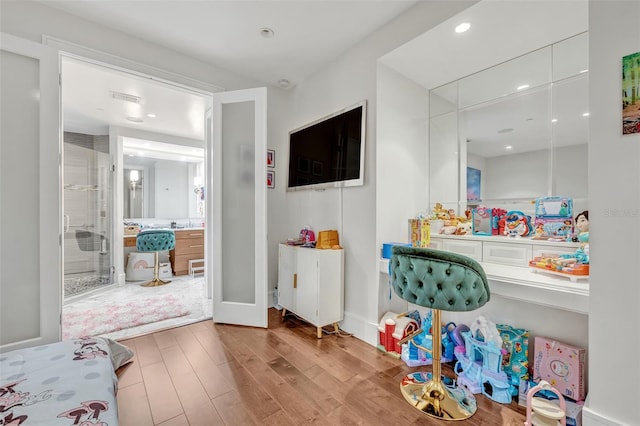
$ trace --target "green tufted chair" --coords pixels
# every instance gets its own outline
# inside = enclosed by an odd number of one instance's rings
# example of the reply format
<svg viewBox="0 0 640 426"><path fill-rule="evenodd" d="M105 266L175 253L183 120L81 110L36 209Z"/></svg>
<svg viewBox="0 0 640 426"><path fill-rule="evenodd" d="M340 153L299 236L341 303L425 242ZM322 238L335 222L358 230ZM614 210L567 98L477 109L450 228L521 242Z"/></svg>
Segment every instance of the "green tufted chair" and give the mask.
<svg viewBox="0 0 640 426"><path fill-rule="evenodd" d="M145 230L138 233L136 239L136 247L137 251L146 252L154 251L154 277L151 281L141 284L141 286L149 287L162 285L170 283L170 280L159 280L159 251L163 251L170 250L175 248L175 234L173 230L163 229L153 229L151 230Z"/></svg>
<svg viewBox="0 0 640 426"><path fill-rule="evenodd" d="M441 352L442 348L441 335L436 328L441 326L441 311L470 311L480 308L490 300L490 291L485 272L476 261L468 257L450 252L432 249L400 246L393 246L390 264L390 279L395 292L403 299L413 304L432 309L433 338L432 343L432 373L431 378L425 373L412 373L404 377L400 385L403 396L410 404L424 413L443 420L461 420L471 417L476 411L475 397L465 387L457 387L452 379L441 377Z"/></svg>

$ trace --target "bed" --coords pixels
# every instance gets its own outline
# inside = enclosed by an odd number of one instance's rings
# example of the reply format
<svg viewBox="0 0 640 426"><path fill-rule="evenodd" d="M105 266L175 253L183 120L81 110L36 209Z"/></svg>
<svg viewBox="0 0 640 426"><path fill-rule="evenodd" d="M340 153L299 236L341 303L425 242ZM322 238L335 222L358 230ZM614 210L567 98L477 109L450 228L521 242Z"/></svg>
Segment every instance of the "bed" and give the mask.
<svg viewBox="0 0 640 426"><path fill-rule="evenodd" d="M118 416L116 402L117 380L115 370L131 360L133 353L127 347L107 338L92 337L65 341L18 350L0 354L0 425L42 425L53 426L57 425L108 426L118 425Z"/></svg>

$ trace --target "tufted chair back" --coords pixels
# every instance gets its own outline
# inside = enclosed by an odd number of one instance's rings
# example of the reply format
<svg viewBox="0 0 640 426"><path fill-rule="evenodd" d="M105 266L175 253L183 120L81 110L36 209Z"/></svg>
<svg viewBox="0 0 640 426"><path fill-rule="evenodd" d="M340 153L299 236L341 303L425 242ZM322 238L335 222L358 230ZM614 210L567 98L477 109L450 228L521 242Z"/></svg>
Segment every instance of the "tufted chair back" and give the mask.
<svg viewBox="0 0 640 426"><path fill-rule="evenodd" d="M479 308L490 300L490 291L485 272L476 261L468 257L454 253L433 249L398 246L393 246L390 264L392 285L396 294L403 299L414 304L428 308L449 311L471 311Z"/></svg>

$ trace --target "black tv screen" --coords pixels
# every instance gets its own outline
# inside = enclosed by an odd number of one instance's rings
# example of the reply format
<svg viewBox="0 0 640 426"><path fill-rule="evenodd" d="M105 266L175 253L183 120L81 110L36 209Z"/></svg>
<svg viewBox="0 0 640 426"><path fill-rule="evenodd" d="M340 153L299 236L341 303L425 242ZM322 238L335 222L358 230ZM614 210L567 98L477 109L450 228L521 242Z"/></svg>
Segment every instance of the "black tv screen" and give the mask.
<svg viewBox="0 0 640 426"><path fill-rule="evenodd" d="M289 133L289 149L288 190L315 189L363 185L365 133L366 119L366 100L344 109L333 114L294 130Z"/></svg>

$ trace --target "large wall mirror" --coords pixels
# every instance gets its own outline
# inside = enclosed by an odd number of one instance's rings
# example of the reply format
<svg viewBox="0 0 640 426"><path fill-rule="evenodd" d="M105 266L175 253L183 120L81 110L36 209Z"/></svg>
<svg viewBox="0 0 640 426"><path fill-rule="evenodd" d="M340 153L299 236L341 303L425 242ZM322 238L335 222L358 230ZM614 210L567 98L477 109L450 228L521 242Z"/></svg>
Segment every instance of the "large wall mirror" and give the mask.
<svg viewBox="0 0 640 426"><path fill-rule="evenodd" d="M166 143L123 137L123 219L156 218L174 220L192 218L204 218L204 148Z"/></svg>
<svg viewBox="0 0 640 426"><path fill-rule="evenodd" d="M538 197L557 195L573 197L575 211L587 210L588 80L588 34L582 33L572 37L436 88L430 91L429 169L430 204L438 202L461 213L466 209L479 205L532 212L532 200Z"/></svg>

